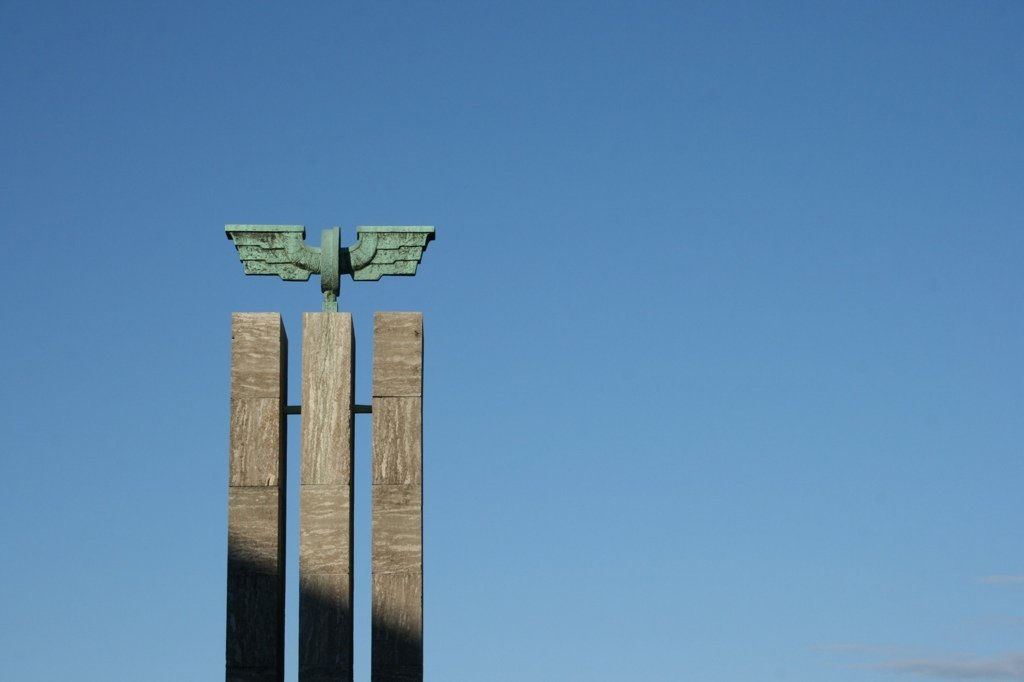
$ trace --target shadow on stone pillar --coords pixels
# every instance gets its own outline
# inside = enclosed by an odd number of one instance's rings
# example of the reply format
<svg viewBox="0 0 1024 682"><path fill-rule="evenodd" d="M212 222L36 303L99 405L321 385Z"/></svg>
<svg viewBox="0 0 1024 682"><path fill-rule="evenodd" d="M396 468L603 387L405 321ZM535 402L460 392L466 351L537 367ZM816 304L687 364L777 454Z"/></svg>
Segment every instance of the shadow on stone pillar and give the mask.
<svg viewBox="0 0 1024 682"><path fill-rule="evenodd" d="M235 313L232 318L232 356L230 424L226 655L225 673L227 682L284 682L284 626L286 470L285 454L286 434L287 339L278 313Z"/></svg>
<svg viewBox="0 0 1024 682"><path fill-rule="evenodd" d="M420 682L423 677L423 562L422 424L423 326L421 313L376 313L374 323L372 475L372 606L371 669L373 682Z"/></svg>
<svg viewBox="0 0 1024 682"><path fill-rule="evenodd" d="M353 678L353 624L352 601L353 549L352 544L354 417L354 365L355 347L351 314L325 312L303 314L302 407L302 441L300 489L299 628L299 682L351 682Z"/></svg>

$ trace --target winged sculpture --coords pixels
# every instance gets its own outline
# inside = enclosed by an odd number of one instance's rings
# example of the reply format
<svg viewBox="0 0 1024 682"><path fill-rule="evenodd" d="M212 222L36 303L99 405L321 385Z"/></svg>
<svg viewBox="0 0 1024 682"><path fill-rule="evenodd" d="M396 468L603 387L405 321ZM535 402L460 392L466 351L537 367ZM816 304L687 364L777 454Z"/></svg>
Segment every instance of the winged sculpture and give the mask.
<svg viewBox="0 0 1024 682"><path fill-rule="evenodd" d="M335 227L322 230L320 248L305 244L305 227L300 225L226 225L226 236L234 242L246 275L278 275L282 280L305 281L313 274L319 274L324 298L323 311L337 311L337 300L340 293L340 274L348 274L355 280L375 281L386 275L414 275L428 243L436 237L432 226L362 226L357 228L357 242L350 247L340 247L339 228Z"/></svg>

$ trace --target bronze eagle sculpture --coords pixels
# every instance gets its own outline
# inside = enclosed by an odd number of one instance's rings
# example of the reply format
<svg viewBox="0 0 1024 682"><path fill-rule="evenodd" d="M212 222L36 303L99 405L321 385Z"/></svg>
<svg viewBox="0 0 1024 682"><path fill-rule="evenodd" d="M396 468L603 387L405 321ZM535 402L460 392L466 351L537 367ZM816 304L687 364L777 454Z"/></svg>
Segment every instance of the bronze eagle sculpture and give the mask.
<svg viewBox="0 0 1024 682"><path fill-rule="evenodd" d="M324 311L337 312L340 289L340 275L347 274L357 281L375 281L386 275L414 275L427 245L435 237L434 226L362 226L357 228L357 242L350 247L340 247L340 229L335 227L322 230L320 248L305 244L305 227L300 225L225 225L226 236L233 241L246 275L277 275L284 281L307 281L311 274L320 274Z"/></svg>

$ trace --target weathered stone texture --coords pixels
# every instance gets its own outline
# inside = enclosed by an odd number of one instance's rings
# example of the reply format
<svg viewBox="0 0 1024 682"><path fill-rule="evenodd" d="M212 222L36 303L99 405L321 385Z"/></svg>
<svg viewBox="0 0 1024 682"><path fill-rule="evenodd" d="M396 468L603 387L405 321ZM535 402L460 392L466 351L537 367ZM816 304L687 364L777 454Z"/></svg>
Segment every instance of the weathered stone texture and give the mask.
<svg viewBox="0 0 1024 682"><path fill-rule="evenodd" d="M283 419L281 398L233 398L231 402L230 423L231 432L229 486L276 486L279 482L283 432L281 424Z"/></svg>
<svg viewBox="0 0 1024 682"><path fill-rule="evenodd" d="M418 485L375 485L373 489L373 510L372 514L373 546L372 569L375 574L401 572L421 573L422 569L422 488Z"/></svg>
<svg viewBox="0 0 1024 682"><path fill-rule="evenodd" d="M301 484L347 484L351 479L353 428L353 406L354 342L351 313L306 313L303 318L302 433Z"/></svg>
<svg viewBox="0 0 1024 682"><path fill-rule="evenodd" d="M227 591L227 665L229 669L233 667L276 670L280 654L277 649L279 639L283 641L284 613L278 611L279 602L283 607L283 600L279 599L277 575L269 574L229 574L229 582L232 588Z"/></svg>
<svg viewBox="0 0 1024 682"><path fill-rule="evenodd" d="M423 358L422 314L417 313L378 313L375 317L373 409L372 514L372 568L373 576L371 669L373 682L421 681L423 659L422 554L422 392Z"/></svg>
<svg viewBox="0 0 1024 682"><path fill-rule="evenodd" d="M301 573L299 606L305 626L300 628L299 647L299 677L305 682L315 682L322 680L352 680L353 652L352 586L350 574L345 573Z"/></svg>
<svg viewBox="0 0 1024 682"><path fill-rule="evenodd" d="M422 396L423 358L423 326L421 313L376 313L374 320L374 348L373 393L374 397L397 396Z"/></svg>
<svg viewBox="0 0 1024 682"><path fill-rule="evenodd" d="M232 317L232 361L231 386L232 398L270 397L275 398L285 396L287 387L286 380L287 343L280 315L276 313L235 313Z"/></svg>
<svg viewBox="0 0 1024 682"><path fill-rule="evenodd" d="M352 680L353 638L352 584L352 527L354 420L353 416L355 347L351 315L347 313L306 313L303 318L302 435L300 510L299 681L306 682Z"/></svg>
<svg viewBox="0 0 1024 682"><path fill-rule="evenodd" d="M226 682L279 682L280 678L276 672L267 670L263 668L250 669L234 667L227 670L226 677Z"/></svg>
<svg viewBox="0 0 1024 682"><path fill-rule="evenodd" d="M351 541L350 522L351 518L350 485L302 485L300 489L300 574L319 573L349 572L351 567Z"/></svg>
<svg viewBox="0 0 1024 682"><path fill-rule="evenodd" d="M226 644L226 680L238 682L282 682L284 673L284 578L285 472L287 357L287 341L279 314L241 313L232 316L232 359L230 416L227 611Z"/></svg>
<svg viewBox="0 0 1024 682"><path fill-rule="evenodd" d="M375 447L372 470L372 483L377 484L422 484L422 397L375 397L373 407L372 423Z"/></svg>
<svg viewBox="0 0 1024 682"><path fill-rule="evenodd" d="M373 582L372 679L376 682L421 682L423 673L423 606L422 575L417 573L374 574Z"/></svg>
<svg viewBox="0 0 1024 682"><path fill-rule="evenodd" d="M278 488L265 486L229 487L229 574L252 574L275 575L284 570L279 562L282 558L281 545L282 536L280 522L284 512Z"/></svg>

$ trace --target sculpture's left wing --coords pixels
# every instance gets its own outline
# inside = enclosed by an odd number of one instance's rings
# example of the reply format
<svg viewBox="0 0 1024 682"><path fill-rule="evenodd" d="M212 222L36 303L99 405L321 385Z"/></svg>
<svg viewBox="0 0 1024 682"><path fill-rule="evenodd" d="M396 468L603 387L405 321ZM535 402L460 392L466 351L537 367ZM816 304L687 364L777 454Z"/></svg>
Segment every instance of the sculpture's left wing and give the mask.
<svg viewBox="0 0 1024 682"><path fill-rule="evenodd" d="M300 225L227 225L225 229L227 237L233 241L238 252L246 274L257 275L279 275L282 280L301 281L308 280L310 274L319 273L321 268L320 249L307 246L304 241L305 227Z"/></svg>
<svg viewBox="0 0 1024 682"><path fill-rule="evenodd" d="M417 267L428 244L435 237L434 228L430 226L364 226L357 228L358 241L348 251L348 263L343 265L343 271L349 272L355 280L377 281L384 275L415 275Z"/></svg>

